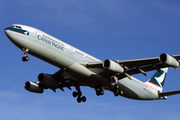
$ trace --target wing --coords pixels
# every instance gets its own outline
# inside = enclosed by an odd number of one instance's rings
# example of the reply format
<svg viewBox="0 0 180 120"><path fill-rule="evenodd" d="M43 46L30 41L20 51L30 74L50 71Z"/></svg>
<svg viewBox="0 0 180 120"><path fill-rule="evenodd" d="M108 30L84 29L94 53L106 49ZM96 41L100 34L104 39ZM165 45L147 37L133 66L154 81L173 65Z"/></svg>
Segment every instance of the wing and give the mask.
<svg viewBox="0 0 180 120"><path fill-rule="evenodd" d="M178 94L180 94L180 90L176 90L178 91L172 91L160 93L158 94L160 97L173 95Z"/></svg>
<svg viewBox="0 0 180 120"><path fill-rule="evenodd" d="M180 55L169 55L164 53L160 55L160 57L147 58L141 59L123 60L116 60L112 62L110 59L109 62L107 62L107 60L103 61L105 62L93 63L80 63L85 66L92 71L100 75L104 76L109 77L113 75L117 76L119 80L125 77L129 77L131 80L131 75L142 73L142 74L146 75L146 72L154 70L156 70L160 71L160 68L171 67L177 68L179 65ZM116 71L116 69L119 69L120 72ZM106 65L104 64L108 63L110 64ZM109 67L104 67L107 66ZM114 66L114 70L113 68Z"/></svg>
<svg viewBox="0 0 180 120"><path fill-rule="evenodd" d="M51 77L56 80L54 81L57 81L58 85L51 87L53 86L48 86L48 84L43 84L43 82L41 83L42 82L37 83L40 84L38 85L45 89L49 89L48 88L53 90L55 93L57 88L58 88L63 91L64 91L65 86L66 87L71 90L71 86L77 87L76 88L80 86L85 86L83 85L77 81L72 78L62 70L60 70L55 73L51 75L49 74L46 75Z"/></svg>

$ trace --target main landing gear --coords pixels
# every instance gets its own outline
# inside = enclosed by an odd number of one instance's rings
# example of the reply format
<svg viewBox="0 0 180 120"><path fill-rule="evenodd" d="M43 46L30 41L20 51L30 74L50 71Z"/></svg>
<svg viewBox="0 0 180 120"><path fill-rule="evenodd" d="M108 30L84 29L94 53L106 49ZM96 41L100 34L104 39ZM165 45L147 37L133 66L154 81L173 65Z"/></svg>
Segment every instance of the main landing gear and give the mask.
<svg viewBox="0 0 180 120"><path fill-rule="evenodd" d="M29 51L29 49L28 48L24 48L23 47L22 52L24 55L24 57L22 57L22 61L24 62L29 60L29 56L28 58L27 54Z"/></svg>
<svg viewBox="0 0 180 120"><path fill-rule="evenodd" d="M96 92L96 94L97 96L104 95L104 91L101 87L99 88L95 88Z"/></svg>
<svg viewBox="0 0 180 120"><path fill-rule="evenodd" d="M123 92L123 90L119 89L121 87L117 84L113 85L111 85L110 88L111 91L113 91L115 96L121 95L125 94Z"/></svg>
<svg viewBox="0 0 180 120"><path fill-rule="evenodd" d="M86 102L86 97L85 96L82 96L82 92L80 91L80 87L79 86L78 87L76 87L77 92L76 91L73 92L73 97L77 97L77 101L78 103L81 103L81 102ZM82 97L81 96L82 96Z"/></svg>
<svg viewBox="0 0 180 120"><path fill-rule="evenodd" d="M115 76L113 76L114 81L114 85L112 85L110 86L110 90L114 92L114 94L116 97L123 92L119 91L118 78Z"/></svg>
<svg viewBox="0 0 180 120"><path fill-rule="evenodd" d="M119 85L117 84L113 85L111 85L110 90L113 91L115 96L118 96L119 94Z"/></svg>

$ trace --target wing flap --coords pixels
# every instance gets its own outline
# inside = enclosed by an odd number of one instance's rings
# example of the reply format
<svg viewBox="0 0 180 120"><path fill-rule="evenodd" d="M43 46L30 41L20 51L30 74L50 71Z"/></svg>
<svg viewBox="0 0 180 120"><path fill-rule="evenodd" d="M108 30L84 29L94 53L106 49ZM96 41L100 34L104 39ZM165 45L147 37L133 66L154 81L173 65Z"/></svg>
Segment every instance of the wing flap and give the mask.
<svg viewBox="0 0 180 120"><path fill-rule="evenodd" d="M140 68L134 67L130 69L126 70L126 72L128 75L132 75L141 73L146 75L146 74L142 72L146 72L154 70L160 71L160 68L165 68L168 66L161 64L156 64L158 65L153 65L138 67ZM118 79L122 79L123 78L127 76L124 74L119 74L118 77Z"/></svg>
<svg viewBox="0 0 180 120"><path fill-rule="evenodd" d="M152 57L154 58L149 58L139 59L125 60L116 60L120 63L118 64L123 64L121 65L125 66L130 69L131 68L137 66L142 66L147 65L160 63L159 58L160 57Z"/></svg>

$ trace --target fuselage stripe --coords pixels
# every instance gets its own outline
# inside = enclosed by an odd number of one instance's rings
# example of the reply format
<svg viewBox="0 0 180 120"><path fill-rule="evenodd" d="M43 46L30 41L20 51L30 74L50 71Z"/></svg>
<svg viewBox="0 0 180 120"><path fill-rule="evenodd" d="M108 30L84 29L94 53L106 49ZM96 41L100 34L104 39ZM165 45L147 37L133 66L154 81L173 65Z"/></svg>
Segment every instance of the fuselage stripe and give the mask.
<svg viewBox="0 0 180 120"><path fill-rule="evenodd" d="M9 31L17 33L24 35L26 34L24 34L16 31L10 30L6 30L4 31Z"/></svg>
<svg viewBox="0 0 180 120"><path fill-rule="evenodd" d="M152 82L148 81L148 83L150 83L158 87L161 87L156 84Z"/></svg>

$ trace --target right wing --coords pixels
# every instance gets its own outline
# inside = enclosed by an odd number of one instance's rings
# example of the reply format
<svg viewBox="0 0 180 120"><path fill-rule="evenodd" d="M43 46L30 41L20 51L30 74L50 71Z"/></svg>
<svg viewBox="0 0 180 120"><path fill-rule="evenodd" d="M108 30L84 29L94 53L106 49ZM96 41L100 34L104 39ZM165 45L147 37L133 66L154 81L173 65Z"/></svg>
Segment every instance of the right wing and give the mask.
<svg viewBox="0 0 180 120"><path fill-rule="evenodd" d="M142 74L146 75L146 72L154 70L156 70L160 71L161 68L170 67L172 67L177 68L179 65L180 55L169 55L164 53L160 55L160 57L147 58L141 59L123 60L117 60L113 61L111 60L106 60L103 62L84 63L80 63L90 70L102 76L107 77L113 76L113 75L118 77L118 79L121 79L125 77L129 77L131 80L131 75L142 73ZM115 69L117 69L117 67L121 68L124 70L118 73ZM108 61L108 67L105 68L104 65L106 61ZM111 66L113 67L115 66L116 68L112 70L111 67ZM112 62L113 64L113 65L111 64Z"/></svg>

